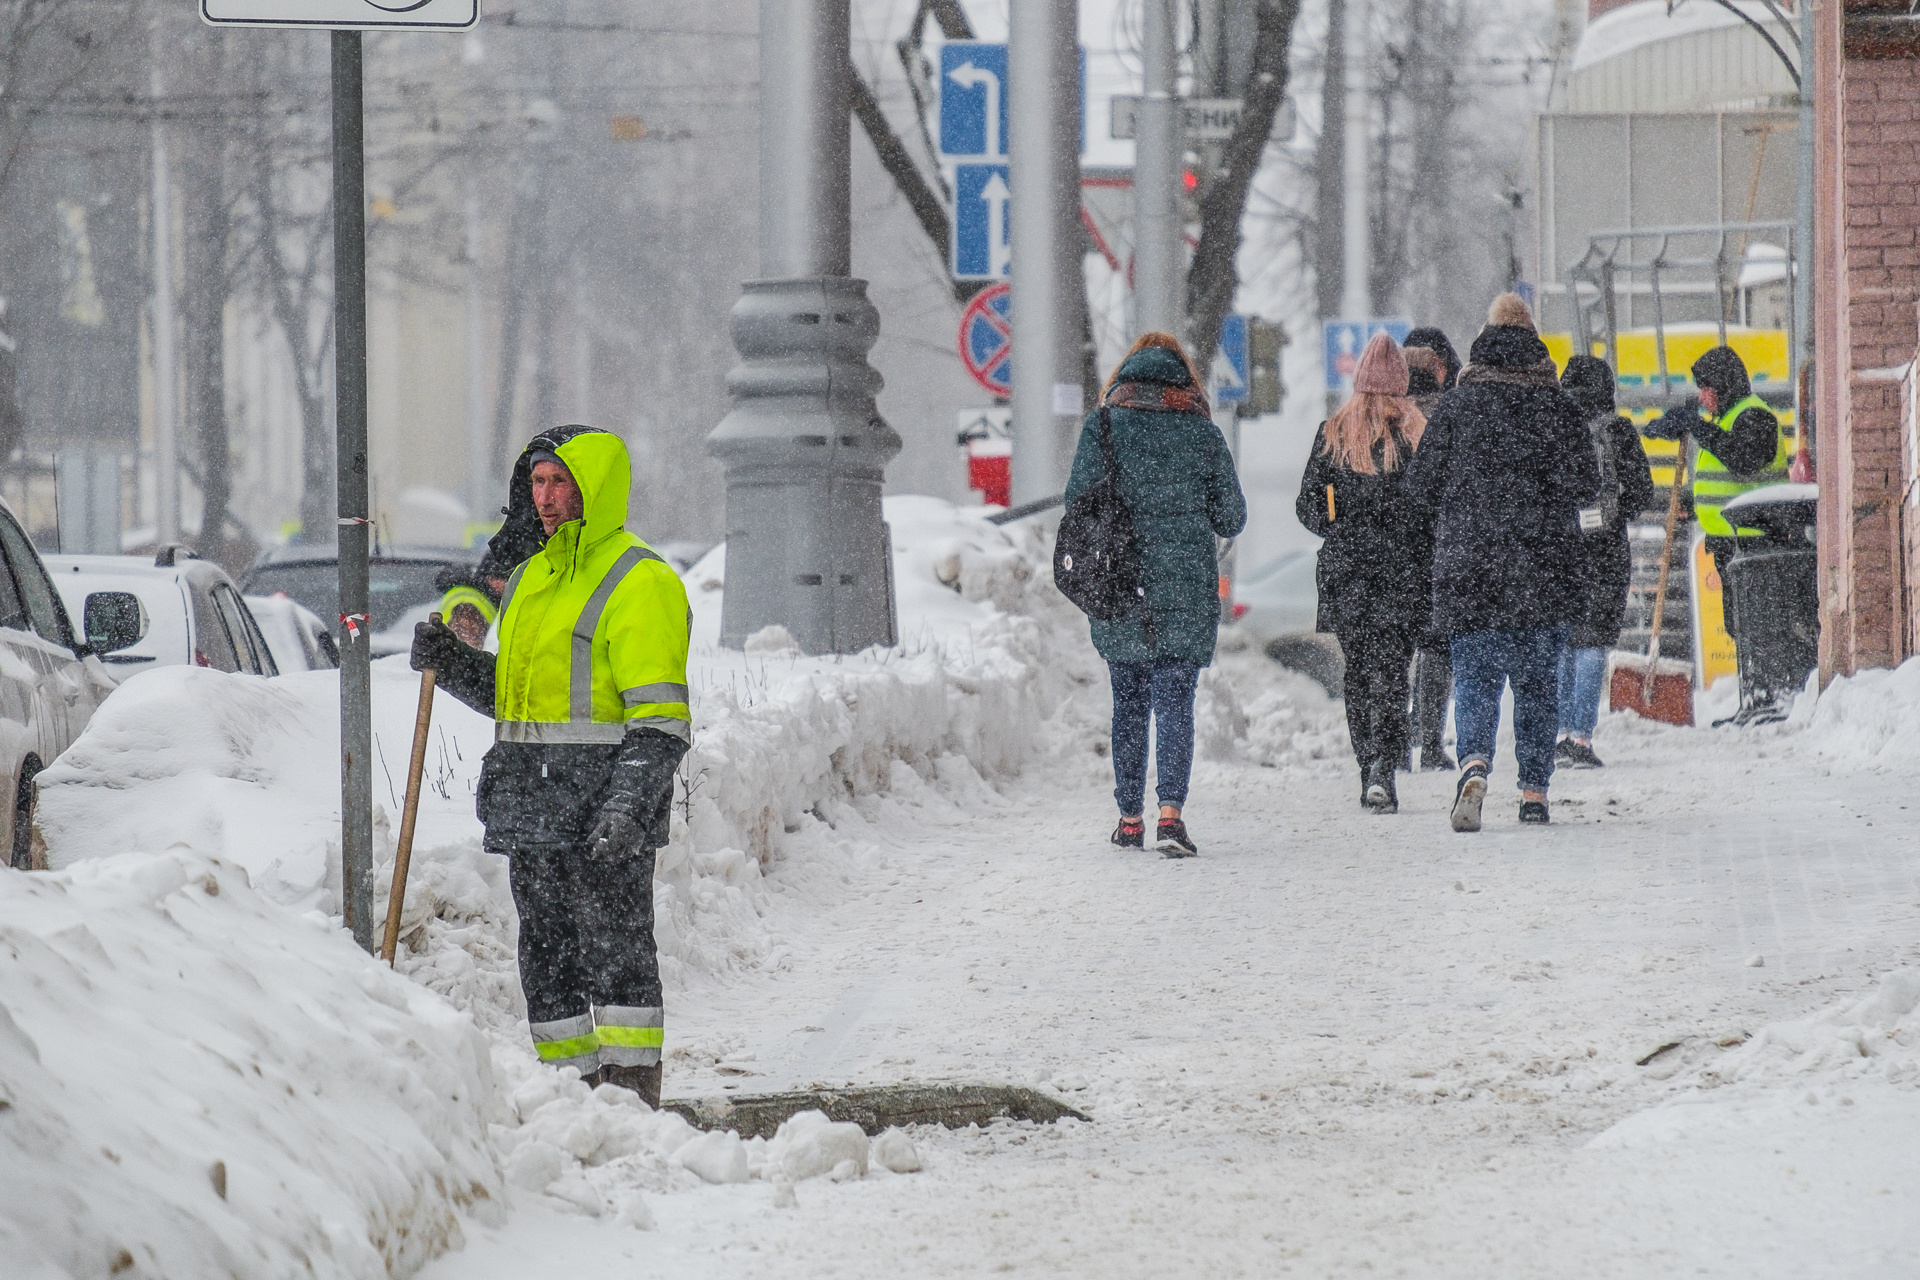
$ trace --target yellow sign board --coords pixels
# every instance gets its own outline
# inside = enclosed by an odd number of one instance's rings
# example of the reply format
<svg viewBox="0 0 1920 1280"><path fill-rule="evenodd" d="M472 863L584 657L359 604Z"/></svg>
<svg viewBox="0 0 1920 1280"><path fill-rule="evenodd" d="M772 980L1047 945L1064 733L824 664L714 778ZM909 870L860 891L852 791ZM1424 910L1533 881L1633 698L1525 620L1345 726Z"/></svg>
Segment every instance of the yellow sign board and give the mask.
<svg viewBox="0 0 1920 1280"><path fill-rule="evenodd" d="M1712 556L1706 549L1704 535L1696 531L1691 541L1692 599L1696 681L1700 688L1709 688L1722 676L1738 674L1735 643L1726 629L1723 584Z"/></svg>

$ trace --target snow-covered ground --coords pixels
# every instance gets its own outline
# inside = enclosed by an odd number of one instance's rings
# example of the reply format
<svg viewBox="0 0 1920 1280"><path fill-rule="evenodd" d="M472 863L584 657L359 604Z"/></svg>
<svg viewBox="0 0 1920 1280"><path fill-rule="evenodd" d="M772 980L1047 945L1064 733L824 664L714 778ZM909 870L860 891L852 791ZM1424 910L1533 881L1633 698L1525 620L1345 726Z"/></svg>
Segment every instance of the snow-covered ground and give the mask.
<svg viewBox="0 0 1920 1280"><path fill-rule="evenodd" d="M1204 856L1184 863L1112 849L1104 676L1078 616L1049 588L1039 546L931 499L891 499L903 645L851 659L805 659L768 635L740 655L715 646L723 553L694 567L696 733L656 898L668 983L668 1095L703 1096L845 1081L1009 1080L1060 1091L1093 1122L914 1131L857 1170L828 1134L793 1132L773 1148L711 1138L535 1064L524 1040L502 867L479 849L470 793L489 725L441 697L398 980L358 955L324 916L337 893L331 689L321 674L262 681L175 669L133 679L46 778L41 818L56 872L0 881L0 1256L12 1276L120 1274L408 1275L523 1280L601 1270L681 1276L950 1274L1915 1275L1920 1259L1920 861L1905 809L1920 742L1920 664L1838 683L1788 724L1739 734L1607 718L1596 743L1610 767L1556 778L1553 827L1518 828L1504 758L1483 835L1447 831L1448 775L1407 778L1396 818L1361 813L1340 710L1310 682L1230 647L1201 685L1199 764L1188 815ZM378 800L396 810L416 686L402 659L377 663Z"/></svg>

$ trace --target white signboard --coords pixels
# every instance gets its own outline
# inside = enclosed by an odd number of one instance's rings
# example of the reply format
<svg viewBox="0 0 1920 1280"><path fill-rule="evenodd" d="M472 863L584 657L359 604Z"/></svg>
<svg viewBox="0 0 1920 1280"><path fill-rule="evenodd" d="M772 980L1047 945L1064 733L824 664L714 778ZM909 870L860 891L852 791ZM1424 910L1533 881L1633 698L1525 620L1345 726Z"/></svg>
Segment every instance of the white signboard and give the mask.
<svg viewBox="0 0 1920 1280"><path fill-rule="evenodd" d="M202 19L211 25L286 28L466 30L478 22L478 0L199 0Z"/></svg>
<svg viewBox="0 0 1920 1280"><path fill-rule="evenodd" d="M1222 140L1230 137L1238 126L1243 107L1240 99L1194 98L1179 101L1184 136L1196 140ZM1116 95L1110 101L1110 136L1118 141L1136 137L1140 96ZM1290 141L1295 128L1292 99L1283 99L1269 136L1272 141Z"/></svg>

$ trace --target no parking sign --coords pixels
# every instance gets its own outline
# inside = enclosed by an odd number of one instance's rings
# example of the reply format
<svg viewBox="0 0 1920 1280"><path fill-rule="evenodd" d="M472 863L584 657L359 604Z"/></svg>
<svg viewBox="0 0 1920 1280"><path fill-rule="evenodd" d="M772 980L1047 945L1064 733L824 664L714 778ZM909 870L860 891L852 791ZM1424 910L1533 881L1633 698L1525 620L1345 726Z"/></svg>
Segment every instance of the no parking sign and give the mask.
<svg viewBox="0 0 1920 1280"><path fill-rule="evenodd" d="M1010 318L1010 285L1004 282L990 286L974 296L963 311L959 325L958 346L963 365L981 386L996 396L1006 398L1011 392L1012 332Z"/></svg>

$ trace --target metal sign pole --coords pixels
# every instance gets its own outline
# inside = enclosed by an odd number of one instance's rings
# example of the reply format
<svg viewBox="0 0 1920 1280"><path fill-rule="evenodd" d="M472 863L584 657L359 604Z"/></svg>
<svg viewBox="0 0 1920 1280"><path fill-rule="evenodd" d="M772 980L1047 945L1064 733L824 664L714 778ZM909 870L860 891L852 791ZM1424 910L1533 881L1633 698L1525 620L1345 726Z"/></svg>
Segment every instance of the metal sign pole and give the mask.
<svg viewBox="0 0 1920 1280"><path fill-rule="evenodd" d="M342 814L342 894L344 918L357 943L370 952L375 948L372 896L372 825L368 553L370 528L368 490L362 36L358 30L334 30L331 67L334 252L338 587L341 619L340 710Z"/></svg>

